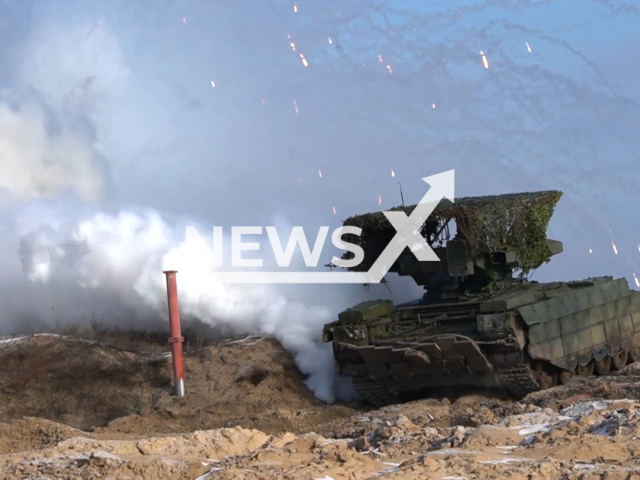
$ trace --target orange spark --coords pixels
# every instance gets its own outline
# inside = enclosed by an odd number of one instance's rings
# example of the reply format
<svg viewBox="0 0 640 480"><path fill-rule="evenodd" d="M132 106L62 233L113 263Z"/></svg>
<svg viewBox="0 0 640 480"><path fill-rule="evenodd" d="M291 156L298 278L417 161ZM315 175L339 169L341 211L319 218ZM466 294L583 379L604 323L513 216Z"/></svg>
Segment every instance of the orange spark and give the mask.
<svg viewBox="0 0 640 480"><path fill-rule="evenodd" d="M395 173L393 169L391 171L391 176L394 177L395 177Z"/></svg>
<svg viewBox="0 0 640 480"><path fill-rule="evenodd" d="M293 100L294 108L297 115L299 112L299 110L296 102L295 99Z"/></svg>
<svg viewBox="0 0 640 480"><path fill-rule="evenodd" d="M293 9L294 7L294 13L297 13L297 6L295 3Z"/></svg>
<svg viewBox="0 0 640 480"><path fill-rule="evenodd" d="M380 55L378 55L378 58L381 63L383 62L382 56Z"/></svg>
<svg viewBox="0 0 640 480"><path fill-rule="evenodd" d="M333 213L336 214L336 207L335 206L331 208L333 208Z"/></svg>
<svg viewBox="0 0 640 480"><path fill-rule="evenodd" d="M328 37L328 40L329 44L332 44L332 40L331 37Z"/></svg>
<svg viewBox="0 0 640 480"><path fill-rule="evenodd" d="M640 282L638 278L637 278L635 273L633 273L634 279L637 287L640 287Z"/></svg>
<svg viewBox="0 0 640 480"><path fill-rule="evenodd" d="M381 205L382 201L382 199L380 195L378 197L378 205Z"/></svg>
<svg viewBox="0 0 640 480"><path fill-rule="evenodd" d="M319 177L322 177L322 173L320 169L319 168L318 173Z"/></svg>
<svg viewBox="0 0 640 480"><path fill-rule="evenodd" d="M437 108L436 107L435 103L433 103L432 106L433 109Z"/></svg>
<svg viewBox="0 0 640 480"><path fill-rule="evenodd" d="M613 250L616 255L618 254L618 251L616 246L614 242L613 241L611 242Z"/></svg>
<svg viewBox="0 0 640 480"><path fill-rule="evenodd" d="M593 253L591 248L590 250L589 248L589 253L592 254Z"/></svg>
<svg viewBox="0 0 640 480"><path fill-rule="evenodd" d="M296 49L295 51L295 45L292 41L290 44L290 45L292 49L295 53Z"/></svg>

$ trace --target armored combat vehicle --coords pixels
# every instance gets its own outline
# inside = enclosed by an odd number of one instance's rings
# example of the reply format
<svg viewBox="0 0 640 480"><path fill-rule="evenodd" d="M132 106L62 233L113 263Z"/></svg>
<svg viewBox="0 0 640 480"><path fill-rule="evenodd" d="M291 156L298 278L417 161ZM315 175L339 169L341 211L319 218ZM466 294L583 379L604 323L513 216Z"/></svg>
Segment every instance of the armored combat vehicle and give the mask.
<svg viewBox="0 0 640 480"><path fill-rule="evenodd" d="M389 271L410 277L426 291L421 300L396 307L388 300L368 301L343 311L335 322L324 325L323 341L332 343L337 373L352 377L356 389L366 402L379 406L419 397L426 391L441 387L468 386L501 388L517 398L567 382L573 376L601 375L640 360L640 292L631 290L625 278L599 277L577 281L542 283L527 280L527 274L563 251L562 242L546 238L548 224L562 193L558 191L543 191L441 201L419 231L441 261L422 262L406 247ZM344 240L361 246L365 253L364 262L350 270L367 271L397 232L381 211L347 218L343 225L361 227L361 235L344 235ZM393 208L411 215L415 206ZM353 258L353 252L346 252L343 259Z"/></svg>

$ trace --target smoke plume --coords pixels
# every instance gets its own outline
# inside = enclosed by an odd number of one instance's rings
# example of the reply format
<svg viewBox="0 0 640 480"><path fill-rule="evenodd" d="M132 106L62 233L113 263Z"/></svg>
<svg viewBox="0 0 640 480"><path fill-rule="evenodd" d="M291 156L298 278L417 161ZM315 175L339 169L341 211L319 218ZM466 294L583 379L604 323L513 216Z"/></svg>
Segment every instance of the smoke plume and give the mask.
<svg viewBox="0 0 640 480"><path fill-rule="evenodd" d="M78 202L99 204L107 194L108 172L98 147L101 133L100 116L109 101L117 96L126 84L129 70L117 40L103 22L63 30L48 26L38 29L27 46L19 77L27 102L20 102L17 94L12 97L16 107L0 103L0 186L6 193L16 217L13 233L20 236L19 254L23 273L32 284L62 292L71 298L83 291L118 302L119 307L144 315L155 312L156 318L166 318L166 289L162 272L168 265L179 270L179 294L183 314L213 326L222 324L231 327L235 332L269 336L278 339L293 355L301 371L308 375L308 386L321 399L332 403L338 396L346 400L354 395L350 383L335 376L331 349L319 343L323 324L332 321L332 311L324 307L308 305L287 297L285 289L261 286L226 286L217 281L213 266L203 264L203 257L184 245L184 230L166 222L159 213L151 209L125 210L107 213L80 207ZM37 208L36 200L49 201L50 208ZM62 197L73 196L62 209Z"/></svg>
<svg viewBox="0 0 640 480"><path fill-rule="evenodd" d="M87 139L79 132L71 131L63 127L60 131L53 134L47 131L45 113L37 104L27 104L14 111L7 105L0 103L0 178L0 188L9 192L14 199L27 200L38 198L55 199L61 196L69 190L73 190L81 201L98 201L104 193L104 181L100 167L100 159Z"/></svg>
<svg viewBox="0 0 640 480"><path fill-rule="evenodd" d="M640 273L636 184L640 146L637 133L640 99L632 57L637 57L636 8L618 9L603 1L486 2L464 7L443 2L321 2L292 11L290 3L278 0L260 4L113 2L0 1L0 237L3 275L0 279L0 328L3 332L102 315L105 321L146 323L167 317L163 269L176 269L182 314L235 332L274 336L291 352L316 396L330 402L353 394L348 381L335 376L331 349L319 342L323 324L333 320L340 310L365 299L388 298L401 302L421 294L410 279L391 279L390 292L381 284L365 291L358 286L221 285L214 268L184 243L186 225L196 225L204 236L215 225L276 225L283 236L291 225L303 225L310 240L321 225L337 227L346 216L411 203L425 195L423 177L456 168L456 196L550 189L565 190L549 235L565 242L565 253L540 272L543 280ZM559 5L577 15L562 25ZM589 43L609 31L606 46ZM270 259L264 268L278 268Z"/></svg>
<svg viewBox="0 0 640 480"><path fill-rule="evenodd" d="M178 236L154 211L141 214L123 212L113 216L100 214L67 228L55 229L47 225L21 238L21 257L25 275L32 281L45 283L55 279L67 279L89 289L117 289L137 293L140 299L166 318L166 286L161 272L168 269L179 269L178 293L183 314L196 318L210 325L225 324L233 327L235 331L277 338L292 353L300 370L309 376L306 384L322 400L333 402L338 394L344 400L353 395L349 382L335 375L331 350L318 342L324 324L332 321L332 312L327 308L306 305L291 300L271 285L224 285L216 279L216 268L208 262L206 253L195 249L191 243L171 241Z"/></svg>

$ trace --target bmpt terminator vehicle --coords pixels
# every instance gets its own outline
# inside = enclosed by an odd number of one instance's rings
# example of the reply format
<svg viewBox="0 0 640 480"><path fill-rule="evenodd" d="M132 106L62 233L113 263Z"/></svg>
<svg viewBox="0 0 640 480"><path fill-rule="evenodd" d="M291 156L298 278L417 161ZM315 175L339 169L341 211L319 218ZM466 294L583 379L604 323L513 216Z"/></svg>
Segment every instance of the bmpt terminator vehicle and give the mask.
<svg viewBox="0 0 640 480"><path fill-rule="evenodd" d="M367 301L338 314L338 320L324 326L323 342L332 342L336 368L340 374L351 377L357 390L366 401L377 406L400 402L406 393L418 394L434 387L464 385L502 388L516 397L564 383L575 375L588 376L622 368L629 362L640 360L640 293L630 289L626 279L607 276L576 281L543 283L527 280L526 274L563 251L562 242L546 238L547 227L562 193L557 190L455 199L455 203L443 198L419 231L441 261L420 262L407 247L389 270L403 276L409 276L427 291L421 300L411 305L395 306L389 300ZM365 253L364 262L350 270L367 271L396 233L382 211L350 217L343 225L362 228L361 236L345 235L344 239L362 247ZM410 215L415 206L394 208ZM354 254L347 252L343 258L349 259Z"/></svg>

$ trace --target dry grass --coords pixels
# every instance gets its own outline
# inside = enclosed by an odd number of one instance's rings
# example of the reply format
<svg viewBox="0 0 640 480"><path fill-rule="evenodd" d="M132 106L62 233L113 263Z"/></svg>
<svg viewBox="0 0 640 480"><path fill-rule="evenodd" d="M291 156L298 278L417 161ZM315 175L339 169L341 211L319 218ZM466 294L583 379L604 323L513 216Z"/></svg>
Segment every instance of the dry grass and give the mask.
<svg viewBox="0 0 640 480"><path fill-rule="evenodd" d="M146 352L151 353L168 350L169 326L165 330L158 328L147 328L139 327L132 323L129 327L124 327L103 322L94 318L85 326L79 323L56 326L49 332L74 338L92 340L137 353ZM188 327L181 332L184 338L183 349L187 353L202 349L208 344L203 328Z"/></svg>
<svg viewBox="0 0 640 480"><path fill-rule="evenodd" d="M111 325L94 318L81 323L58 325L48 329L39 328L36 336L27 336L20 341L0 344L0 423L27 416L38 417L63 423L81 429L104 425L117 418L132 414L145 414L154 408L159 397L167 392L173 392L171 359L157 354L170 352L168 325L160 324L161 328L142 328L133 324L127 328ZM187 324L182 333L185 358L191 357L199 364L206 364L211 354L209 347L223 339L223 335L201 324ZM36 332L22 331L27 334Z"/></svg>
<svg viewBox="0 0 640 480"><path fill-rule="evenodd" d="M63 339L43 336L31 338L14 346L10 345L0 349L0 396L3 405L0 409L0 422L25 416L34 416L62 422L80 429L104 425L115 418L134 413L141 413L152 399L145 396L150 387L170 389L171 378L166 365L144 361L137 355L118 348L104 348L103 344L78 341L70 336ZM132 341L141 342L140 336L136 336ZM84 423L86 418L92 418L91 424Z"/></svg>

